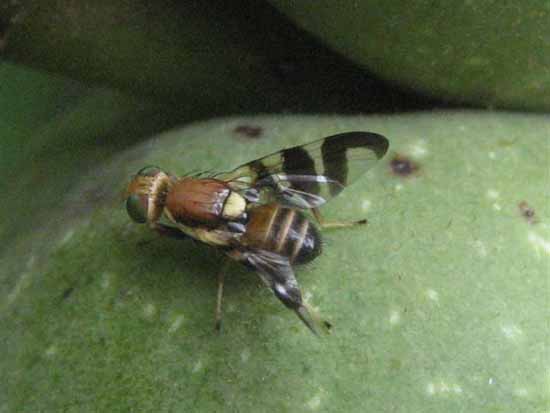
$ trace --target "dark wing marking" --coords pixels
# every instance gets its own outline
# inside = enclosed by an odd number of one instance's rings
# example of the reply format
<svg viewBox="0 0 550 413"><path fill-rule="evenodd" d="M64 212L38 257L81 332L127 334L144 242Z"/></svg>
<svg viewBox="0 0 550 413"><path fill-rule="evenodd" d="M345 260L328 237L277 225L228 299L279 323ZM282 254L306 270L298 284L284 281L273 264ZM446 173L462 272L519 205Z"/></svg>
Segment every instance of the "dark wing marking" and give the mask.
<svg viewBox="0 0 550 413"><path fill-rule="evenodd" d="M216 177L226 181L236 190L240 190L251 202L265 203L277 201L286 206L302 208L316 208L335 196L369 169L386 153L389 146L387 139L381 135L369 132L349 132L331 136L303 145L282 150L240 166L232 171Z"/></svg>
<svg viewBox="0 0 550 413"><path fill-rule="evenodd" d="M319 319L318 315L303 302L300 289L292 268L287 258L275 253L268 251L255 249L246 251L240 253L240 258L247 265L256 271L266 286L270 288L277 298L288 308L294 310L297 315L301 320L314 334L318 334L320 329L328 330L330 324Z"/></svg>

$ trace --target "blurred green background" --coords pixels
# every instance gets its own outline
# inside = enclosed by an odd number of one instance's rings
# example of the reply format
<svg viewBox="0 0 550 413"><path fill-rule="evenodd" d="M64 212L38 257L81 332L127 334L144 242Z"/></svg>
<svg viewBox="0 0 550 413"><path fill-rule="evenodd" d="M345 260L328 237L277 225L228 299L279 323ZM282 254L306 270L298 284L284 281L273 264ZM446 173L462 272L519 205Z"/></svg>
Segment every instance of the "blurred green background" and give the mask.
<svg viewBox="0 0 550 413"><path fill-rule="evenodd" d="M303 2L269 1L111 1L62 0L54 2L3 2L0 9L0 190L5 194L0 205L0 304L1 370L0 411L366 411L413 411L546 412L550 409L549 338L550 231L548 226L550 179L550 23L550 3L545 0L469 2L438 4L426 1ZM311 301L336 324L334 336L317 341L249 275L234 267L228 288L227 328L219 338L211 329L218 256L204 247L164 240L128 223L120 197L129 176L141 165L154 162L178 171L198 168L223 170L278 149L349 129L367 129L385 134L391 142L390 153L374 173L327 207L327 216L346 219L367 215L372 225L364 232L327 233L325 254L298 274ZM412 162L412 176L395 174L401 163Z"/></svg>

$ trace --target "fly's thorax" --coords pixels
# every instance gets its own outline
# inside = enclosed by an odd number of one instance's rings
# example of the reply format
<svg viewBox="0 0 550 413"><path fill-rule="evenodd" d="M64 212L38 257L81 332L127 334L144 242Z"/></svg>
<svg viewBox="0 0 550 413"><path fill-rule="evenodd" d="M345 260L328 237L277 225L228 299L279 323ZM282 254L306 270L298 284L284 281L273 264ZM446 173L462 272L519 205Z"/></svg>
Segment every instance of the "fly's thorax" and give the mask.
<svg viewBox="0 0 550 413"><path fill-rule="evenodd" d="M261 249L276 253L288 258L291 263L299 264L311 261L321 253L321 237L318 230L301 211L291 208L283 207L276 203L253 207L248 210L248 221L246 225L246 231L241 238L241 243L247 247Z"/></svg>
<svg viewBox="0 0 550 413"><path fill-rule="evenodd" d="M228 185L223 181L210 178L206 179L188 178L180 178L171 185L166 197L166 206L167 214L174 222L192 226L201 226L214 227L219 225L225 221L238 219L245 214L246 202L240 195L232 191Z"/></svg>

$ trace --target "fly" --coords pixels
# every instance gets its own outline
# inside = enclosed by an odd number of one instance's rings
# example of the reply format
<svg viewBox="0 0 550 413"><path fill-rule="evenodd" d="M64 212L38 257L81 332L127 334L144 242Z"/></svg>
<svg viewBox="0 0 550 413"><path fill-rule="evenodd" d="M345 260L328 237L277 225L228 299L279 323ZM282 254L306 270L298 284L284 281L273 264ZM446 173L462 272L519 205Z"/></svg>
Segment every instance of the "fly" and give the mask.
<svg viewBox="0 0 550 413"><path fill-rule="evenodd" d="M231 171L206 177L200 175L177 177L157 167L145 167L136 174L128 186L126 204L127 212L133 221L146 224L160 234L178 238L192 238L219 249L232 259L255 271L263 282L286 307L292 310L313 333L329 329L331 324L322 320L303 300L299 285L294 274L294 266L312 261L321 253L321 236L319 228L350 227L367 223L366 219L350 222L325 222L318 209L369 169L386 154L390 143L384 136L370 132L348 132L331 136L306 144L285 149L244 164ZM216 328L221 326L223 286L223 271L219 276L216 312ZM308 210L318 224L312 223Z"/></svg>

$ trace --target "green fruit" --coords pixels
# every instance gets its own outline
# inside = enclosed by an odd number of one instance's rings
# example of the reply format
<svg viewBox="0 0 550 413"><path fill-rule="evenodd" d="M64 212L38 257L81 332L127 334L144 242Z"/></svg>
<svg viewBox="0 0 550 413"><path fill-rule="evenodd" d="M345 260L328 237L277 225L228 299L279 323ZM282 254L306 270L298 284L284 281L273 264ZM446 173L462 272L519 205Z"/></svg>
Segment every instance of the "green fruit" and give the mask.
<svg viewBox="0 0 550 413"><path fill-rule="evenodd" d="M550 254L548 159L549 119L542 116L454 112L433 114L374 117L275 116L219 119L169 132L114 157L88 176L75 176L74 192L59 195L59 207L50 209L39 227L22 233L2 250L0 313L2 390L0 396L5 411L196 411L359 412L370 411L419 412L544 412L548 404L548 285ZM225 170L275 150L350 130L367 130L383 134L390 140L390 150L378 166L323 208L326 219L369 219L368 227L324 232L324 253L310 265L296 270L307 300L335 325L331 336L321 339L314 336L262 286L257 277L234 264L226 276L224 328L220 336L214 330L216 275L223 261L211 248L190 242L162 238L130 220L119 196L133 173L148 164L181 174L197 169ZM36 197L49 188L45 183Z"/></svg>
<svg viewBox="0 0 550 413"><path fill-rule="evenodd" d="M175 2L171 0L143 1L84 1L62 0L54 2L39 2L24 0L0 7L0 49L3 59L75 79L89 85L106 87L171 105L181 113L180 119L198 119L220 114L250 112L288 111L313 112L372 111L388 105L407 106L394 101L407 97L374 83L352 64L313 42L269 5L253 0L240 1L238 7L223 0Z"/></svg>
<svg viewBox="0 0 550 413"><path fill-rule="evenodd" d="M546 111L550 110L550 4L547 0L501 1L434 2L425 0L403 1L357 1L352 3L328 1L302 2L283 0L270 1L299 25L321 38L335 50L364 65L380 76L412 89L448 99L480 105Z"/></svg>

